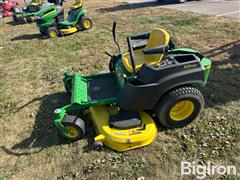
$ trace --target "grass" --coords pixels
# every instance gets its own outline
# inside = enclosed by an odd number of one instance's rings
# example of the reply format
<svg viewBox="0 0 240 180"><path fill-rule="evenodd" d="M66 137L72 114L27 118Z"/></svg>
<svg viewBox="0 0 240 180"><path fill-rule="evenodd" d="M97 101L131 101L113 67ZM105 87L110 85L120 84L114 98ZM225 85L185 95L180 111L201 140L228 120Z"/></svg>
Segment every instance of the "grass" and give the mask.
<svg viewBox="0 0 240 180"><path fill-rule="evenodd" d="M212 17L163 9L157 6L136 8L124 4L120 5L106 0L100 1L93 0L85 2L89 15L94 20L94 28L89 31L76 33L70 36L50 40L40 36L35 24L12 25L9 18L1 19L0 44L0 99L0 179L121 179L135 179L142 176L148 179L180 179L180 162L184 160L200 162L210 161L214 164L236 165L240 169L239 153L240 149L240 108L239 79L240 69L240 40L239 21L228 19ZM126 36L138 32L143 32L152 28L161 27L168 30L178 47L192 47L204 53L213 60L213 66L207 86L202 90L206 100L206 106L199 117L190 125L181 129L167 130L160 128L155 142L149 146L124 153L118 153L106 148L102 151L92 151L89 147L94 136L92 125L88 121L87 137L83 140L72 143L66 142L57 136L56 129L53 124L54 116L52 112L56 108L68 103L63 87L62 78L64 71L87 74L107 69L109 58L104 55L104 51L116 54L116 47L112 40L111 33L111 27L113 19L119 23L117 28L119 44L126 49ZM207 178L226 178L216 176ZM195 178L186 175L184 178ZM227 177L233 179L238 177Z"/></svg>

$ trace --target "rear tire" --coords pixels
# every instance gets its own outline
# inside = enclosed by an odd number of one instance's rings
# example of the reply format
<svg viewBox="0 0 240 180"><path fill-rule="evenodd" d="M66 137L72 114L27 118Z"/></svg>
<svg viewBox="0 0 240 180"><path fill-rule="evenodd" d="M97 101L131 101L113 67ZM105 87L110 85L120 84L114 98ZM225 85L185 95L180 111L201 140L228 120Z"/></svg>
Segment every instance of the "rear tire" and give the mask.
<svg viewBox="0 0 240 180"><path fill-rule="evenodd" d="M93 24L91 19L83 16L80 21L80 25L79 23L81 29L84 30L88 30L92 28Z"/></svg>
<svg viewBox="0 0 240 180"><path fill-rule="evenodd" d="M23 16L22 21L23 23L27 24L28 22L26 18L24 17Z"/></svg>
<svg viewBox="0 0 240 180"><path fill-rule="evenodd" d="M14 13L12 16L13 20L15 23L18 22L18 19L16 15Z"/></svg>
<svg viewBox="0 0 240 180"><path fill-rule="evenodd" d="M39 30L42 35L46 35L47 34L47 30L45 29L39 29Z"/></svg>
<svg viewBox="0 0 240 180"><path fill-rule="evenodd" d="M75 116L70 115L66 115L62 121L62 125L69 130L69 133L60 132L61 136L67 140L76 141L83 138L85 134L85 123L82 119L78 118Z"/></svg>
<svg viewBox="0 0 240 180"><path fill-rule="evenodd" d="M19 13L21 13L22 12L20 8L16 7L15 6L12 10L13 14L12 17L14 22L19 22L18 18L16 14Z"/></svg>
<svg viewBox="0 0 240 180"><path fill-rule="evenodd" d="M191 87L180 87L175 89L168 92L160 101L155 109L155 114L157 118L163 126L170 128L177 128L185 126L193 121L199 114L204 105L204 99L201 93L198 89Z"/></svg>

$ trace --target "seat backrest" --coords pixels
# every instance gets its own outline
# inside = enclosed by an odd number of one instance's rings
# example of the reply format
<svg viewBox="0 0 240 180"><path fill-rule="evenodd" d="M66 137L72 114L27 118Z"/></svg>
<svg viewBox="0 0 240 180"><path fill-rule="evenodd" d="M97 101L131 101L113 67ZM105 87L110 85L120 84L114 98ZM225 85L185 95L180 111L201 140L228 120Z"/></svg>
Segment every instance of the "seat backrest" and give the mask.
<svg viewBox="0 0 240 180"><path fill-rule="evenodd" d="M148 40L147 44L145 48L152 48L163 45L167 46L169 44L170 38L169 33L162 29L154 29L150 34L150 36ZM145 55L146 60L152 62L156 61L160 61L162 59L163 55L164 54L155 54L149 55L145 54L144 57Z"/></svg>
<svg viewBox="0 0 240 180"><path fill-rule="evenodd" d="M161 53L157 54L144 54L143 49L136 49L138 50L134 50L135 59L135 70L138 72L143 64L152 65L156 65L160 62L164 55L164 54ZM170 36L169 35L165 30L161 29L155 29L151 32L146 45L144 49L155 48L159 46L168 46L170 40ZM133 69L131 65L130 56L129 52L127 52L122 55L123 60L123 64L126 69L130 72L133 72Z"/></svg>
<svg viewBox="0 0 240 180"><path fill-rule="evenodd" d="M30 3L33 4L31 3L38 4L42 4L44 0L34 0Z"/></svg>
<svg viewBox="0 0 240 180"><path fill-rule="evenodd" d="M74 2L70 7L70 9L76 9L82 7L83 1L84 0L75 0Z"/></svg>

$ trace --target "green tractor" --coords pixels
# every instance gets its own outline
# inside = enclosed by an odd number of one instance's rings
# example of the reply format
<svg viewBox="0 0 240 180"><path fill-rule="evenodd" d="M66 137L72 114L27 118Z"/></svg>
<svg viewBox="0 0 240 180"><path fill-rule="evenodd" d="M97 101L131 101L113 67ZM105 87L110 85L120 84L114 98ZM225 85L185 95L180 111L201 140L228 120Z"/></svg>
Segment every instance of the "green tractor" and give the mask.
<svg viewBox="0 0 240 180"><path fill-rule="evenodd" d="M171 41L169 34L164 29L155 29L149 32L127 37L128 48L128 52L123 52L117 42L115 33L116 23L114 23L112 29L114 40L117 45L119 51L119 55L112 55L105 53L111 57L109 64L109 72L83 76L79 74L69 74L65 73L63 81L67 92L71 97L71 103L61 108L54 111L56 115L55 124L64 138L75 141L84 137L85 133L85 126L86 116L89 116L93 123L97 134L94 140L94 145L97 147L104 145L118 151L124 151L144 146L153 142L156 136L157 128L154 119L167 128L176 128L185 126L194 120L204 106L204 98L199 88L205 86L207 81L212 61L193 49L184 48L176 49Z"/></svg>
<svg viewBox="0 0 240 180"><path fill-rule="evenodd" d="M15 7L13 10L13 14L12 17L14 22L18 22L23 21L25 23L29 23L34 22L34 17L37 12L39 12L43 5L43 1L45 0L32 0L31 3L30 3L25 7L21 9L19 7Z"/></svg>
<svg viewBox="0 0 240 180"><path fill-rule="evenodd" d="M87 30L92 28L92 21L91 19L86 17L86 13L87 11L82 6L83 1L81 0L76 0L74 4L70 7L70 11L68 12L68 16L67 20L64 20L64 11L60 8L56 6L52 5L48 6L37 13L35 17L36 19L36 23L39 28L41 34L46 35L47 35L51 38L58 37L56 36L61 36L74 33L80 30Z"/></svg>

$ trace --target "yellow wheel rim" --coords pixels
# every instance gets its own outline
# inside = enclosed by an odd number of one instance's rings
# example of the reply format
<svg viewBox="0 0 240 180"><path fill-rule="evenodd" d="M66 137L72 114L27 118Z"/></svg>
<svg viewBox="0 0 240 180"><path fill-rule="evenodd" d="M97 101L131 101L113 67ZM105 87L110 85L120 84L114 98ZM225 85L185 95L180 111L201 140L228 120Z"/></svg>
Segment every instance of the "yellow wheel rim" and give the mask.
<svg viewBox="0 0 240 180"><path fill-rule="evenodd" d="M74 138L78 136L78 131L75 127L71 126L65 126L65 127L69 132L65 134L68 138Z"/></svg>
<svg viewBox="0 0 240 180"><path fill-rule="evenodd" d="M52 31L49 33L52 38L53 36L53 38L57 36L57 35L56 31Z"/></svg>
<svg viewBox="0 0 240 180"><path fill-rule="evenodd" d="M83 23L85 28L88 29L91 27L91 21L87 19L88 20L83 21L85 22Z"/></svg>
<svg viewBox="0 0 240 180"><path fill-rule="evenodd" d="M194 109L194 105L191 101L187 100L182 100L184 101L181 101L177 103L171 108L170 113L170 118L175 121L181 121L186 119L187 118L193 113Z"/></svg>

